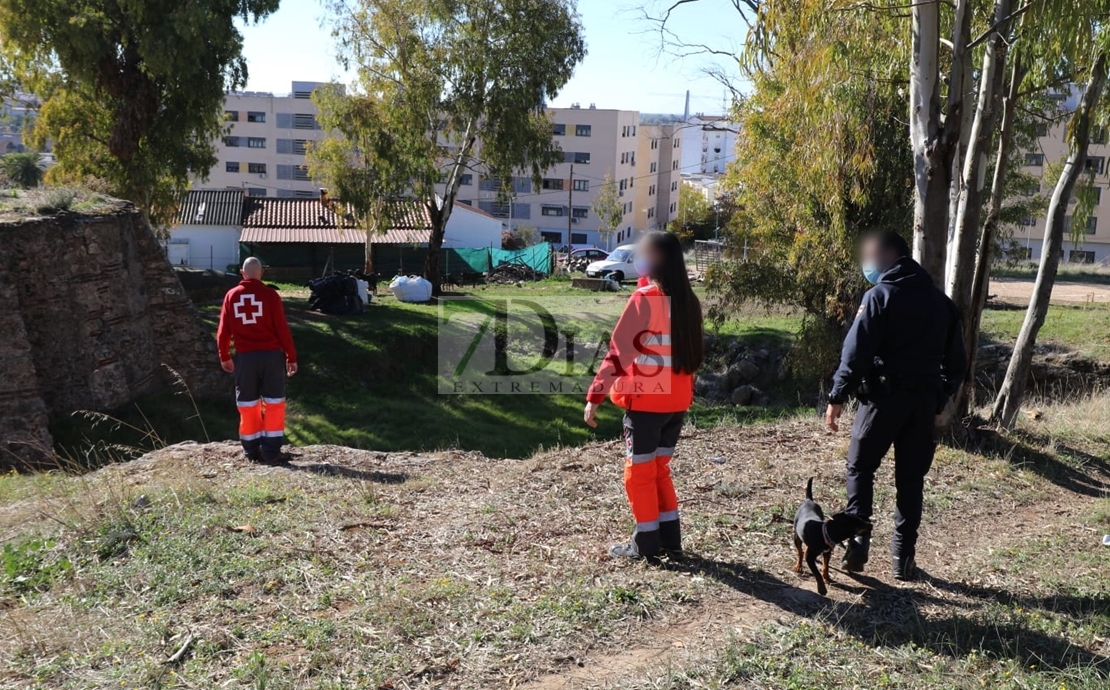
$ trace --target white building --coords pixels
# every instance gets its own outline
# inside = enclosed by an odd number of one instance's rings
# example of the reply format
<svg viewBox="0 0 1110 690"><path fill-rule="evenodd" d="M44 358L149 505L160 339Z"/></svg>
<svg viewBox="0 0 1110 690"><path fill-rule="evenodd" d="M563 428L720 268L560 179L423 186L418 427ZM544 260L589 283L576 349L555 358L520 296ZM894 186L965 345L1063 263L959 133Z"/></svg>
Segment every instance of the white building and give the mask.
<svg viewBox="0 0 1110 690"><path fill-rule="evenodd" d="M727 165L736 159L737 135L740 129L739 124L730 121L726 116L710 116L698 114L689 117L682 126L682 155L680 167L682 174L698 173L715 175L724 173Z"/></svg>
<svg viewBox="0 0 1110 690"><path fill-rule="evenodd" d="M243 190L206 190L188 192L181 205L176 224L171 228L167 248L167 254L171 264L218 270L224 270L228 267L239 263L239 239L241 234L244 196Z"/></svg>

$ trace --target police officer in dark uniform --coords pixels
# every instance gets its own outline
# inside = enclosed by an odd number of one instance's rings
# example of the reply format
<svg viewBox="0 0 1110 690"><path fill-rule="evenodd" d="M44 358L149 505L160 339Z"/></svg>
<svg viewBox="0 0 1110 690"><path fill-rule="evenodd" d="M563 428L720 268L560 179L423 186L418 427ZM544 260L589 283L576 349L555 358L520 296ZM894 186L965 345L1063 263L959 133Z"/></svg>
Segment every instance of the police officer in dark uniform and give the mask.
<svg viewBox="0 0 1110 690"><path fill-rule="evenodd" d="M936 417L965 379L967 359L960 324L960 316L954 303L936 287L927 272L911 258L906 241L894 231L867 235L861 246L862 269L867 280L874 285L865 295L842 349L841 361L829 396L825 423L836 432L844 403L853 393L861 401L852 429L847 464L848 512L870 521L872 514L874 476L889 448L894 447L896 496L895 528L892 546L895 579L912 580L916 572L915 549L922 515L924 479L934 459ZM844 559L845 570L859 573L868 559L870 536L859 536L849 543Z"/></svg>

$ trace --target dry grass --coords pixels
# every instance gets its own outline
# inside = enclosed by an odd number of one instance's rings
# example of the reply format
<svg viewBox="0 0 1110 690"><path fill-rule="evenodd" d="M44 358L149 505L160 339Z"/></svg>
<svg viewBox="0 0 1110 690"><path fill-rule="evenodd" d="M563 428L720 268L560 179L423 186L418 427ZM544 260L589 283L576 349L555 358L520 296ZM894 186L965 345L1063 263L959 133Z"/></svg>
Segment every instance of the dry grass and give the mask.
<svg viewBox="0 0 1110 690"><path fill-rule="evenodd" d="M1034 427L995 445L1012 451L978 454L943 448L930 479L920 561L931 577L909 588L894 585L884 567L890 519L877 520L874 572L855 580L841 574L827 601L816 596L812 581L791 573L790 520L809 475L825 508L839 508L846 435L830 436L808 417L765 426L686 431L675 464L692 562L665 570L607 560L604 548L629 530L617 441L544 452L527 460L492 460L475 453L379 453L324 446L298 449L293 468L248 467L231 444L181 444L83 477L0 478L0 534L7 545L0 594L0 686L52 688L571 688L600 687L711 688L918 687L921 678L934 687L1104 688L1110 661L1110 619L1103 547L1097 546L1097 513L1110 482L1105 446L1084 465L1044 449L1076 446L1086 427L1070 422L1063 442ZM877 516L889 515L893 501L889 466L880 479ZM1084 421L1088 413L1059 409L1050 414Z"/></svg>

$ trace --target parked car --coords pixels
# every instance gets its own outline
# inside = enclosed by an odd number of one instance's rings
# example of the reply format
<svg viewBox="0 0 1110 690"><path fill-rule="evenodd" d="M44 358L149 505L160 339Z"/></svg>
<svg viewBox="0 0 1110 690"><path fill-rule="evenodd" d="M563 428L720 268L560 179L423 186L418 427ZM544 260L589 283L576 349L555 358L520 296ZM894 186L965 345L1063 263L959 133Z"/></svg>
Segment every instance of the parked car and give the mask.
<svg viewBox="0 0 1110 690"><path fill-rule="evenodd" d="M586 276L591 277L602 277L607 275L615 280L620 281L637 276L633 263L634 259L635 244L621 245L604 259L589 264L586 269Z"/></svg>
<svg viewBox="0 0 1110 690"><path fill-rule="evenodd" d="M564 256L561 260L564 262L576 262L581 260L585 260L589 263L603 260L607 258L609 254L604 250L594 247L582 248L573 250L569 255L569 259Z"/></svg>

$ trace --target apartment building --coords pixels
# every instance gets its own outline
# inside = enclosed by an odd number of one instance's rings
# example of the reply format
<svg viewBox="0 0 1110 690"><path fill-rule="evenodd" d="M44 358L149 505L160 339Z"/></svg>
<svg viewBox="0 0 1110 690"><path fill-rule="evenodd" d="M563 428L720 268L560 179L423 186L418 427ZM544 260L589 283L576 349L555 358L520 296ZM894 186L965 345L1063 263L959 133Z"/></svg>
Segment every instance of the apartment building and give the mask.
<svg viewBox="0 0 1110 690"><path fill-rule="evenodd" d="M1106 166L1110 151L1105 131L1099 133L1091 143L1085 165L1091 176L1094 194L1094 207L1085 227L1074 231L1071 227L1072 212L1067 215L1064 250L1062 260L1066 262L1110 265L1110 196L1107 192ZM1029 196L1038 193L1051 197L1056 176L1048 173L1050 169L1059 169L1068 156L1068 146L1065 136L1066 123L1055 127L1041 130L1035 150L1024 152L1024 172L1038 178L1044 177L1039 184L1026 191ZM1010 257L1035 261L1040 260L1047 217L1043 214L1038 217L1025 217L1013 231L1012 239L1014 246ZM1076 96L1064 101L1065 108L1074 107ZM1069 202L1069 210L1075 210L1076 194Z"/></svg>
<svg viewBox="0 0 1110 690"><path fill-rule="evenodd" d="M317 109L311 98L312 92L324 83L294 81L289 95L254 92L228 93L225 102L225 112L231 130L217 145L218 164L210 171L207 180L196 180L193 186L197 189L242 189L250 196L290 198L316 198L320 187L309 178L305 155L308 144L322 138L324 134L316 119Z"/></svg>
<svg viewBox="0 0 1110 690"><path fill-rule="evenodd" d="M730 121L726 116L712 116L697 114L687 118L681 130L682 144L682 156L679 167L684 174L723 174L728 164L735 160L739 124Z"/></svg>
<svg viewBox="0 0 1110 690"><path fill-rule="evenodd" d="M538 188L528 176L513 177L511 199L499 198L500 180L488 178L479 172L464 175L458 198L461 203L472 205L503 220L509 228L534 227L544 240L562 246L569 241L576 245L593 245L610 248L629 241L639 232L664 226L677 212L676 158L674 131L641 124L638 112L591 107L550 108L546 111L552 122L554 138L563 150L564 160L546 172ZM593 206L607 176L613 176L623 208L623 222L604 238Z"/></svg>

